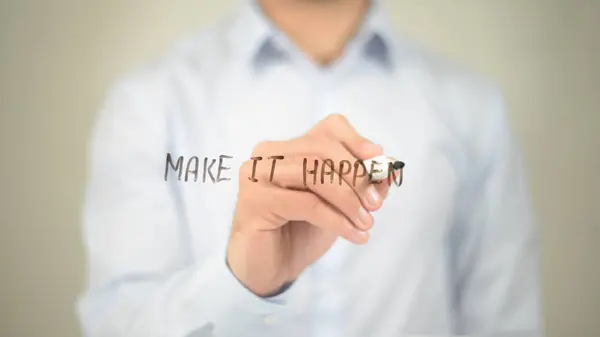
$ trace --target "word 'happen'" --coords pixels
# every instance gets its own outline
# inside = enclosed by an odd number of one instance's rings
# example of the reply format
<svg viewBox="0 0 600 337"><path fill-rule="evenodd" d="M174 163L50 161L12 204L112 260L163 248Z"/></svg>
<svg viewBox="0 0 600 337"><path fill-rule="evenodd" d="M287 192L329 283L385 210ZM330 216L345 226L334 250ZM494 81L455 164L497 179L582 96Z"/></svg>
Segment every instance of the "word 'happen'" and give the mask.
<svg viewBox="0 0 600 337"><path fill-rule="evenodd" d="M190 157L186 162L183 156L179 156L175 162L172 155L169 152L166 157L164 178L167 182L170 170L174 171L177 175L178 180L198 182L205 183L217 183L232 180L223 176L225 171L230 171L232 167L224 166L224 161L234 157L221 154L218 158L212 158L204 157L201 165L199 157L194 156ZM368 176L368 172L360 159L353 163L348 160L342 160L336 164L332 159L318 160L310 160L304 157L303 161L302 178L305 186L312 182L313 186L319 182L322 184L328 183L333 184L335 181L335 176L338 176L338 182L341 186L345 176L352 177L353 187L358 179ZM259 162L265 159L270 161L270 167L269 182L272 182L276 176L275 172L278 161L286 159L284 156L278 155L277 156L261 157L253 157L249 158L253 161L251 176L246 178L253 182L258 182L256 175L256 170ZM389 186L393 183L397 186L401 186L403 178L403 169L400 169L397 174L390 163L388 169L387 182ZM370 173L376 172L374 165L381 163L372 162ZM383 183L383 181L373 181L374 184ZM308 178L312 175L312 179Z"/></svg>

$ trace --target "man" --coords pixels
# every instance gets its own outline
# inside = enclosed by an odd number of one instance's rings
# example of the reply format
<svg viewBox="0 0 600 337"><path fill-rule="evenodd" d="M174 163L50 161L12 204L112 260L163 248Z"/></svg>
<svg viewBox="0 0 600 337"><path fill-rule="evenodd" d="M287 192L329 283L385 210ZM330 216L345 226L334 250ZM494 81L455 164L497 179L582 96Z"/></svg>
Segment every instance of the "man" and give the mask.
<svg viewBox="0 0 600 337"><path fill-rule="evenodd" d="M536 238L520 156L510 133L502 98L493 85L392 34L378 5L365 0L307 1L260 0L246 3L234 16L174 48L169 55L123 79L112 90L93 132L90 176L85 209L85 235L88 258L88 287L78 306L86 336L444 336L469 334L479 336L541 336ZM341 162L352 163L384 154L405 162L401 184L373 183L364 174L344 175ZM322 180L319 163L334 171Z"/></svg>

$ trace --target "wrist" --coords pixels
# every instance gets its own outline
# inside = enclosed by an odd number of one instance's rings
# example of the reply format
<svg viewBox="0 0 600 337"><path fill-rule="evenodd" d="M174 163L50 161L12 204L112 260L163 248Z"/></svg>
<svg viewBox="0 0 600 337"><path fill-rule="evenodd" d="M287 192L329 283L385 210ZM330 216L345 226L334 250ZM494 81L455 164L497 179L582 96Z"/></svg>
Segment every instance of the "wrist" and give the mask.
<svg viewBox="0 0 600 337"><path fill-rule="evenodd" d="M239 246L235 249L230 243L230 247L228 248L225 262L227 267L232 274L244 287L258 297L266 298L276 296L286 291L293 282L282 276L282 273L274 272L277 268L270 266L272 264L265 261L256 263L247 258L252 254L251 250L244 250L240 251Z"/></svg>

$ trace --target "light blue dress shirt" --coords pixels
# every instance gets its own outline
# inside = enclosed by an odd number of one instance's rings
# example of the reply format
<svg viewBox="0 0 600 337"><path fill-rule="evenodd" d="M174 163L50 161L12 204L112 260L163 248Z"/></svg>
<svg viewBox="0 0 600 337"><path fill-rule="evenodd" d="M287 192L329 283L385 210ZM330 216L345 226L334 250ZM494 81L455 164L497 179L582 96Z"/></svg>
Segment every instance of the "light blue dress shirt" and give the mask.
<svg viewBox="0 0 600 337"><path fill-rule="evenodd" d="M85 336L157 336L303 336L328 337L457 336L541 336L537 233L533 223L526 182L519 151L510 130L502 97L492 83L392 33L379 6L374 4L357 37L348 45L345 55L333 65L323 69L310 62L287 38L271 25L256 5L249 1L227 19L176 46L162 58L131 73L113 87L95 124L90 149L89 179L83 219L88 272L86 289L77 306ZM238 188L237 168L250 158L253 146L263 140L284 140L299 136L330 113L343 113L361 134L384 147L386 153L405 162L402 186L393 186L381 210L374 213L375 223L369 244L357 247L340 238L323 258L306 270L287 291L271 299L258 298L242 286L225 266L225 254ZM167 154L184 157L183 169L193 155L199 157L200 169L198 180L181 178L167 166ZM203 158L210 160L226 154L223 175L231 180L217 183L203 182Z"/></svg>

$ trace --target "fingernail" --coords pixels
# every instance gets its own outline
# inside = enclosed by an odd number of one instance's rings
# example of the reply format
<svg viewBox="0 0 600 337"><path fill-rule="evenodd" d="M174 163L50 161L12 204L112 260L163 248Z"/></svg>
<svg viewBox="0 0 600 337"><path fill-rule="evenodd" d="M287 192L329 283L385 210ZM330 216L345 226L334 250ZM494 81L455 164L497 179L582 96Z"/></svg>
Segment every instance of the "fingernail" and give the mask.
<svg viewBox="0 0 600 337"><path fill-rule="evenodd" d="M365 243L369 240L370 236L369 232L367 231L354 230L354 232L357 238L360 243Z"/></svg>
<svg viewBox="0 0 600 337"><path fill-rule="evenodd" d="M369 205L373 207L377 207L378 206L381 199L379 193L376 189L374 185L370 185L367 187L367 191L366 200Z"/></svg>
<svg viewBox="0 0 600 337"><path fill-rule="evenodd" d="M359 210L358 218L360 226L362 229L367 230L371 228L373 224L373 219L369 212L362 207Z"/></svg>

